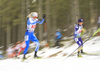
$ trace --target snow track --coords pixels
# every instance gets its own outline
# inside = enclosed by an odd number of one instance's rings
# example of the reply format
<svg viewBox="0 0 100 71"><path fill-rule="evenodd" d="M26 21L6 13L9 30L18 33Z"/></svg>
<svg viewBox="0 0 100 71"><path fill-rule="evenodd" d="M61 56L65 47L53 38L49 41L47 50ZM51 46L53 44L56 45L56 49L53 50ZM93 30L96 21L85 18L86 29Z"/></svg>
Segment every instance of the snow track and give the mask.
<svg viewBox="0 0 100 71"><path fill-rule="evenodd" d="M66 59L65 59L67 55L68 55L78 47L77 44L74 43L74 44L69 47L67 44L69 43L70 44L71 42L66 41L67 45L66 43L65 46L61 48L58 49L54 48L45 48L38 52L38 56L39 55L43 57L43 59L32 59L32 58L34 52L27 55L27 56L29 55L31 56L30 59L25 62L22 62L21 59L14 59L16 60L12 59L0 60L0 71L100 71L100 67L99 69L100 65L100 37L97 37L93 38L87 42L85 43L84 47L84 51L92 54L90 55L81 55L83 56L82 58L78 58L76 55L75 53L75 55L70 57ZM65 56L63 55L66 54ZM22 59L22 54L21 57ZM67 47L69 48L66 48Z"/></svg>

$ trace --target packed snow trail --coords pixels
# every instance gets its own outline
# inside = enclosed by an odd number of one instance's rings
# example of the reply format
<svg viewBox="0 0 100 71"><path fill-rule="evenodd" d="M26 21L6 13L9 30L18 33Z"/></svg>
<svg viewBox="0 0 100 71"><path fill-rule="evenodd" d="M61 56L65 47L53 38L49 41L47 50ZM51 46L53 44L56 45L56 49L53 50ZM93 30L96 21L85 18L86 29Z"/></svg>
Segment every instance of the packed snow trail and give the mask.
<svg viewBox="0 0 100 71"><path fill-rule="evenodd" d="M20 62L20 60L13 60L9 59L5 61L6 60L0 61L0 71L36 71L34 70L39 71L81 71L79 70L84 71L100 71L100 67L99 69L100 65L99 67L100 62L100 60L99 62L100 56L99 59L91 59L93 60L86 58L87 59L81 58L71 58L73 57L70 58L63 62L61 60L63 59L43 59L30 61L29 63Z"/></svg>
<svg viewBox="0 0 100 71"><path fill-rule="evenodd" d="M75 55L68 58L63 61L63 59L75 49L78 47L77 44L74 44L70 46L67 46L68 43L70 44L71 43L67 41L66 43L67 43L64 47L58 49L54 48L48 49L50 48L44 48L43 50L39 51L39 55L40 55L44 58L42 59L31 59L32 57L28 60L25 62L20 61L23 59L14 59L16 60L12 59L0 60L0 71L36 71L34 70L39 71L100 71L100 67L99 69L100 65L100 37L96 37L94 38L93 38L84 44L84 52L91 53L91 55L81 55L83 56L82 58L78 58L76 55L75 53ZM33 53L29 53L31 54L27 54L33 56ZM68 54L64 56L63 54ZM22 58L22 55L21 56Z"/></svg>

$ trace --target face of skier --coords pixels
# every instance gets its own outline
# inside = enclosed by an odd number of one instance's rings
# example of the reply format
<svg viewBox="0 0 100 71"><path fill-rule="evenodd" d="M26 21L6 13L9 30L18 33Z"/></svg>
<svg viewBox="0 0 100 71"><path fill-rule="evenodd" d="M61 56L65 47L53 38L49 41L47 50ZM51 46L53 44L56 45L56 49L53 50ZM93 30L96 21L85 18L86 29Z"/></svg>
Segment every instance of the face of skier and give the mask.
<svg viewBox="0 0 100 71"><path fill-rule="evenodd" d="M34 20L38 18L36 17L32 17Z"/></svg>
<svg viewBox="0 0 100 71"><path fill-rule="evenodd" d="M36 18L37 20L38 14L37 12L33 12L32 14L32 18L35 20Z"/></svg>
<svg viewBox="0 0 100 71"><path fill-rule="evenodd" d="M83 25L83 22L79 22L79 25Z"/></svg>

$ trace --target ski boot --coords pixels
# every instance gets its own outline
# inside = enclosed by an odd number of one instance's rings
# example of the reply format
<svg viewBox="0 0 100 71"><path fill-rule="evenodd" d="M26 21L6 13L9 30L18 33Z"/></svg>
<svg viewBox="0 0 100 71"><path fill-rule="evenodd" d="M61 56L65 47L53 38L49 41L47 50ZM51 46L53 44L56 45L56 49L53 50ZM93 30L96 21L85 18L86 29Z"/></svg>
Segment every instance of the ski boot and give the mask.
<svg viewBox="0 0 100 71"><path fill-rule="evenodd" d="M35 51L34 58L38 59L42 57L37 56L37 51Z"/></svg>
<svg viewBox="0 0 100 71"><path fill-rule="evenodd" d="M23 61L26 59L25 55L26 55L25 53L22 60Z"/></svg>
<svg viewBox="0 0 100 71"><path fill-rule="evenodd" d="M80 57L82 57L80 52L79 50L77 56Z"/></svg>
<svg viewBox="0 0 100 71"><path fill-rule="evenodd" d="M85 51L84 53L82 49L81 51L81 54L86 54Z"/></svg>
<svg viewBox="0 0 100 71"><path fill-rule="evenodd" d="M80 54L78 57L82 57Z"/></svg>

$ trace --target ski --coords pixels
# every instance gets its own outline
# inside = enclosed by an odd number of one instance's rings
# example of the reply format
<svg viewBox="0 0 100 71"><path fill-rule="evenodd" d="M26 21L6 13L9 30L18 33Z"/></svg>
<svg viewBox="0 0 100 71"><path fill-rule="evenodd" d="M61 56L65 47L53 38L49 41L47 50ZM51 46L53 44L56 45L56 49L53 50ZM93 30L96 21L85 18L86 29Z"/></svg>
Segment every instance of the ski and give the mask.
<svg viewBox="0 0 100 71"><path fill-rule="evenodd" d="M42 57L38 57L36 58L32 58L35 59L42 59Z"/></svg>
<svg viewBox="0 0 100 71"><path fill-rule="evenodd" d="M84 53L86 54L82 54L85 55L96 56L100 55L100 53Z"/></svg>
<svg viewBox="0 0 100 71"><path fill-rule="evenodd" d="M28 56L26 59L22 59L22 62L24 62L24 61L28 61L28 60L34 60L34 59L45 59L41 57L38 57L38 58L30 58L31 56ZM30 58L30 59L29 58Z"/></svg>
<svg viewBox="0 0 100 71"><path fill-rule="evenodd" d="M28 57L25 58L27 59L22 59L22 63L23 62L32 56L28 56Z"/></svg>

